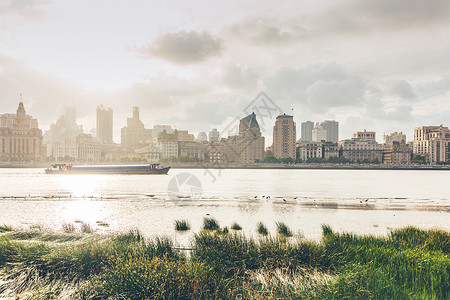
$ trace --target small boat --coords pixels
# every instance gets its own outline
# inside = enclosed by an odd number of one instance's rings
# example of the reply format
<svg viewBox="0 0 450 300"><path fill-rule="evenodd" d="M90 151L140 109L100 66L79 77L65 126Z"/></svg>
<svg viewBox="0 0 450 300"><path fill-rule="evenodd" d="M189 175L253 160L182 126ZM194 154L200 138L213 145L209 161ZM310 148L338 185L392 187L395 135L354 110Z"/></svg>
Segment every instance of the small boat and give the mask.
<svg viewBox="0 0 450 300"><path fill-rule="evenodd" d="M171 167L162 167L158 164L142 165L124 165L102 166L73 166L72 164L59 163L53 164L48 168L44 170L46 174L127 174L131 175L142 174L167 174L170 168Z"/></svg>

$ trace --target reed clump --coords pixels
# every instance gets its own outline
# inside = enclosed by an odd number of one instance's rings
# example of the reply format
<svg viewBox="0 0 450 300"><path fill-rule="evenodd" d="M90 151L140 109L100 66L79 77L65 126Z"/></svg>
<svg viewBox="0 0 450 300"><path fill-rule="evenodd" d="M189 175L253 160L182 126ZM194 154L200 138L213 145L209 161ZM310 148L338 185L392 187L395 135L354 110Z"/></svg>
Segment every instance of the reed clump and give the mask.
<svg viewBox="0 0 450 300"><path fill-rule="evenodd" d="M291 237L293 236L293 232L292 231L285 223L281 222L277 222L276 224L277 228L277 231L280 236L287 237Z"/></svg>
<svg viewBox="0 0 450 300"><path fill-rule="evenodd" d="M242 228L237 222L233 222L230 228L233 230L240 231L238 230L242 230Z"/></svg>
<svg viewBox="0 0 450 300"><path fill-rule="evenodd" d="M186 220L175 220L175 230L178 231L186 231L190 230L190 225L188 221Z"/></svg>
<svg viewBox="0 0 450 300"><path fill-rule="evenodd" d="M219 223L218 222L215 218L209 217L205 217L203 220L203 229L205 230L212 231L220 229Z"/></svg>
<svg viewBox="0 0 450 300"><path fill-rule="evenodd" d="M204 230L194 235L189 255L175 247L169 238L146 239L138 230L116 235L101 235L93 233L54 232L33 228L28 230L11 228L0 235L0 298L58 299L62 298L87 299L229 299L414 299L448 299L450 295L450 281L449 232L437 229L423 230L412 226L393 230L385 237L334 232L331 227L323 225L323 239L319 242L302 239L287 239L281 234L277 223L277 235L252 238L236 232L227 232L223 229Z"/></svg>
<svg viewBox="0 0 450 300"><path fill-rule="evenodd" d="M257 230L258 234L262 235L263 236L267 236L268 234L268 230L266 226L261 222L258 222L257 226Z"/></svg>

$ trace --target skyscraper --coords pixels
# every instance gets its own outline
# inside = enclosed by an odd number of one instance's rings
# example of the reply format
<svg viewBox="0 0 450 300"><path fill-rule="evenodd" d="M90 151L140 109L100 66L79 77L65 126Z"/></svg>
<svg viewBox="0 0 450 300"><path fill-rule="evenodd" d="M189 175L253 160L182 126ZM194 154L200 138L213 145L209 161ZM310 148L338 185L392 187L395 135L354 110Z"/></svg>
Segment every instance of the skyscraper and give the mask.
<svg viewBox="0 0 450 300"><path fill-rule="evenodd" d="M96 126L97 136L98 140L102 142L103 143L112 143L113 141L113 112L111 108L103 107L103 105L100 105L97 109L97 119Z"/></svg>
<svg viewBox="0 0 450 300"><path fill-rule="evenodd" d="M326 141L335 143L338 142L339 138L339 122L338 122L334 120L325 120L325 121L321 123L323 129L326 130Z"/></svg>
<svg viewBox="0 0 450 300"><path fill-rule="evenodd" d="M315 127L313 128L312 133L312 141L316 142L327 141L327 131L323 128L322 124L318 123L317 123Z"/></svg>
<svg viewBox="0 0 450 300"><path fill-rule="evenodd" d="M312 141L312 131L314 127L314 122L311 121L301 122L301 141Z"/></svg>
<svg viewBox="0 0 450 300"><path fill-rule="evenodd" d="M145 129L144 125L139 116L139 107L133 107L133 118L127 118L127 126L122 127L121 132L121 143L123 148L129 149L133 149L147 145L152 143L153 140L152 129Z"/></svg>
<svg viewBox="0 0 450 300"><path fill-rule="evenodd" d="M293 116L284 114L280 115L276 118L275 126L273 128L273 155L277 158L296 158L296 125L293 120Z"/></svg>

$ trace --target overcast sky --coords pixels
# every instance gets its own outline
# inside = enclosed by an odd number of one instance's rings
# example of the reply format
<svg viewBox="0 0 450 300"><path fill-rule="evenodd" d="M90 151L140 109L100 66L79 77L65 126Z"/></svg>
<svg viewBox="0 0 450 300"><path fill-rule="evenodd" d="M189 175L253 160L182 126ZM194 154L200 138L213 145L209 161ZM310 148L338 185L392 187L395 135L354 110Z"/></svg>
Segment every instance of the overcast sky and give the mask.
<svg viewBox="0 0 450 300"><path fill-rule="evenodd" d="M66 104L76 104L79 123L88 131L95 126L95 107L101 103L114 109L115 140L120 142L120 129L131 115L133 106L141 107L141 119L149 129L155 124L168 124L197 133L215 128L222 130L237 117L243 117L245 108L263 90L282 111L294 115L300 138L300 123L307 120L316 122L332 118L340 122L340 138L349 138L354 131L366 129L376 131L380 142L384 133L403 131L411 141L414 127L424 125L450 125L450 0L366 0L292 1L238 0L217 1L203 0L180 1L170 0L0 0L0 113L15 112L21 93L28 113L39 120L40 127L44 132L62 113ZM266 146L271 142L271 126L265 126Z"/></svg>

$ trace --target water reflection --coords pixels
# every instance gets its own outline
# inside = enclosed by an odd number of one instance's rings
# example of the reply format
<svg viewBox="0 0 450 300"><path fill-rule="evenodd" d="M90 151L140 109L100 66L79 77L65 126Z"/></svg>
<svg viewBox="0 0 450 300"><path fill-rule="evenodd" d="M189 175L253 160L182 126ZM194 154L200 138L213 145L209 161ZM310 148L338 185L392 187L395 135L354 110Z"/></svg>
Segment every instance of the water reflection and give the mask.
<svg viewBox="0 0 450 300"><path fill-rule="evenodd" d="M71 195L76 198L81 197L100 197L101 195L100 191L107 186L110 181L110 176L94 175L72 175L70 176L59 176L55 179L58 180L62 190L64 190Z"/></svg>

